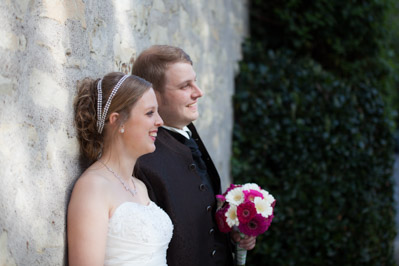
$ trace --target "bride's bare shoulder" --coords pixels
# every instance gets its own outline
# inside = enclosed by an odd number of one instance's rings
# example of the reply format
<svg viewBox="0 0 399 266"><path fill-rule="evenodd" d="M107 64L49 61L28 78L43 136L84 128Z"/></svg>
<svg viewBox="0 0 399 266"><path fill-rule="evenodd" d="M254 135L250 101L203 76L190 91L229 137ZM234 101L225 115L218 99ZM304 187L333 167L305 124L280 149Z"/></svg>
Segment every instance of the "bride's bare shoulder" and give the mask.
<svg viewBox="0 0 399 266"><path fill-rule="evenodd" d="M111 183L109 179L104 172L104 170L98 167L91 166L84 172L82 174L78 179L75 184L72 193L72 198L77 197L82 200L85 198L91 198L95 200L105 200L110 194L110 187Z"/></svg>

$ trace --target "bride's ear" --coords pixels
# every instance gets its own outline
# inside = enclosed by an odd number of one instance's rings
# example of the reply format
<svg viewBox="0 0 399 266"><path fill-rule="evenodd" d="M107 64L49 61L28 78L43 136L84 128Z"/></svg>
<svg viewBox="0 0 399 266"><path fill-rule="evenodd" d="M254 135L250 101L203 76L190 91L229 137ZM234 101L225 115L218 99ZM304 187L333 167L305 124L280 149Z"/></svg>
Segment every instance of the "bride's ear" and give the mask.
<svg viewBox="0 0 399 266"><path fill-rule="evenodd" d="M115 125L115 124L118 120L120 116L119 113L115 112L114 112L112 113L111 113L109 117L109 121L110 125Z"/></svg>

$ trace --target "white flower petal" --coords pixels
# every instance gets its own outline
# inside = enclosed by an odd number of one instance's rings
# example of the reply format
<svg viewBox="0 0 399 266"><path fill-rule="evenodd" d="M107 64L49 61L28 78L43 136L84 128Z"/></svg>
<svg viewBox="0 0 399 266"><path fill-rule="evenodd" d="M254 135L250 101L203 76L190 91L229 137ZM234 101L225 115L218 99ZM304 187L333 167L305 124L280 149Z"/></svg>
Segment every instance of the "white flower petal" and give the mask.
<svg viewBox="0 0 399 266"><path fill-rule="evenodd" d="M268 196L269 194L269 192L265 190L262 189L261 192L264 197Z"/></svg>
<svg viewBox="0 0 399 266"><path fill-rule="evenodd" d="M243 192L245 190L252 190L250 189L260 191L260 187L257 184L253 183L248 183L242 186L242 188Z"/></svg>
<svg viewBox="0 0 399 266"><path fill-rule="evenodd" d="M237 205L241 204L244 200L243 192L241 187L237 187L229 191L226 196L226 201L237 206Z"/></svg>
<svg viewBox="0 0 399 266"><path fill-rule="evenodd" d="M265 196L265 200L270 204L272 204L275 200L275 198L271 195L269 194L266 198Z"/></svg>
<svg viewBox="0 0 399 266"><path fill-rule="evenodd" d="M237 207L231 204L225 215L227 219L226 220L227 224L231 227L240 225L239 224L239 223L237 215Z"/></svg>
<svg viewBox="0 0 399 266"><path fill-rule="evenodd" d="M271 208L271 202L270 204L267 200L256 197L254 201L255 207L257 211L257 213L260 213L263 217L267 218L268 217L272 214L273 210L272 206Z"/></svg>

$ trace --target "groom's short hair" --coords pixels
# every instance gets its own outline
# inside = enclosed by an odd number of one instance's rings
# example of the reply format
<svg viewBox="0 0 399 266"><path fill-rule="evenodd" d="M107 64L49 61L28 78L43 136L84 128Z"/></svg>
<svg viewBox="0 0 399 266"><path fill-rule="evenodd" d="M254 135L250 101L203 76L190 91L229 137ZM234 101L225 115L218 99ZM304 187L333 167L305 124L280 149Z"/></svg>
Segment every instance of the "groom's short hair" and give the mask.
<svg viewBox="0 0 399 266"><path fill-rule="evenodd" d="M164 91L165 84L166 82L165 77L165 73L169 65L180 62L187 63L193 65L192 61L189 55L181 48L167 45L154 45L141 52L140 54L134 62L132 70L132 74L140 77L145 79L153 84L153 89L161 93Z"/></svg>

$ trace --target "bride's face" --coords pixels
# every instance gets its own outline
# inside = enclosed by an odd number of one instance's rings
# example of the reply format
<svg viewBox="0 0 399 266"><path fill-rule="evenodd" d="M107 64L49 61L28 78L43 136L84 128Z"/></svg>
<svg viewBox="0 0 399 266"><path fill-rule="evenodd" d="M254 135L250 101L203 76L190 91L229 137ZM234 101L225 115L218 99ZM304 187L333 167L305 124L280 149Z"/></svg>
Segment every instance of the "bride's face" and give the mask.
<svg viewBox="0 0 399 266"><path fill-rule="evenodd" d="M124 131L122 138L124 145L129 153L131 153L137 158L144 154L152 152L155 150L155 142L157 135L158 128L164 123L158 113L158 106L154 90L151 88L139 99L130 112L130 115L123 125Z"/></svg>

